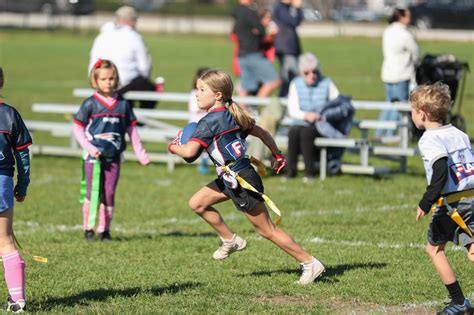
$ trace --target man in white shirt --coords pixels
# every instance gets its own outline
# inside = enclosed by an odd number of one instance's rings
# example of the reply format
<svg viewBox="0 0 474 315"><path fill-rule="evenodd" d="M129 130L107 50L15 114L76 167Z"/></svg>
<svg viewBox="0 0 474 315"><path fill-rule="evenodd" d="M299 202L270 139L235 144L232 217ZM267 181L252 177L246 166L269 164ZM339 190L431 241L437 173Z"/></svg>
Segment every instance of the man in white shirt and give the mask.
<svg viewBox="0 0 474 315"><path fill-rule="evenodd" d="M135 9L129 6L122 6L115 12L116 18L115 22L109 22L103 25L99 34L94 41L90 54L89 71L99 58L111 60L117 67L119 73L120 83L118 92L122 94L132 90L137 91L154 91L154 85L149 79L151 71L151 59L142 37L135 29L138 17ZM153 108L156 102L152 101L140 101L140 108Z"/></svg>

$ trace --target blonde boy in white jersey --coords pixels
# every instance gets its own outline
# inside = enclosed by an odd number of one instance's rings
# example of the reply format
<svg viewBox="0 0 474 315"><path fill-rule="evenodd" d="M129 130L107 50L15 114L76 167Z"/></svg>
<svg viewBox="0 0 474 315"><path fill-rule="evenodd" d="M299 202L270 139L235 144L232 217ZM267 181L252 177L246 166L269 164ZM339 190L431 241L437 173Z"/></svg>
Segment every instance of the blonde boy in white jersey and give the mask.
<svg viewBox="0 0 474 315"><path fill-rule="evenodd" d="M451 104L449 87L442 83L438 82L432 85L426 85L420 86L410 93L410 101L412 109L412 120L417 128L426 130L418 143L424 166L428 183L425 193L419 203L416 217L417 221L428 213L433 205L435 206L428 233L428 243L426 247L426 251L447 289L451 298L451 302L437 314L473 314L473 309L468 300L464 297L463 293L444 251L447 242L451 241L462 246L467 249L469 261L474 262L474 240L472 234L474 230L474 157L469 138L466 134L450 124L442 125Z"/></svg>

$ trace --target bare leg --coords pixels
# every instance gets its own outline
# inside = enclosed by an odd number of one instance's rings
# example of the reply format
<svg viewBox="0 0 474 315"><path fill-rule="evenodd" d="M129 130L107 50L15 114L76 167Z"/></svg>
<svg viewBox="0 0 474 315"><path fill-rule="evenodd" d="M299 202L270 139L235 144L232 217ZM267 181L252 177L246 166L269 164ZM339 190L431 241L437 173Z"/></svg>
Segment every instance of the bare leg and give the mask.
<svg viewBox="0 0 474 315"><path fill-rule="evenodd" d="M444 251L445 244L436 246L435 245L427 244L426 251L430 257L435 268L440 276L442 280L445 285L451 284L457 281L454 271L449 263Z"/></svg>
<svg viewBox="0 0 474 315"><path fill-rule="evenodd" d="M280 87L282 82L280 81L282 80L278 80L274 81L268 82L262 85L258 91L256 96L259 97L263 97L270 96L272 93L274 91Z"/></svg>
<svg viewBox="0 0 474 315"><path fill-rule="evenodd" d="M0 254L5 254L10 253L16 250L14 243L13 236L13 227L12 229L13 221L13 209L9 209L1 213L0 214Z"/></svg>
<svg viewBox="0 0 474 315"><path fill-rule="evenodd" d="M252 210L245 214L248 219L254 226L259 235L271 241L280 248L301 263L312 261L312 256L307 252L289 235L281 229L275 226L272 222L264 203L262 202Z"/></svg>
<svg viewBox="0 0 474 315"><path fill-rule="evenodd" d="M473 243L469 245L467 249L468 249L468 254L467 252L468 258L471 262L474 262L474 243Z"/></svg>
<svg viewBox="0 0 474 315"><path fill-rule="evenodd" d="M219 190L214 182L213 182L202 188L191 197L189 201L189 206L193 211L204 219L208 224L212 226L222 239L227 240L232 239L234 233L230 229L224 221L219 212L211 206L229 199Z"/></svg>

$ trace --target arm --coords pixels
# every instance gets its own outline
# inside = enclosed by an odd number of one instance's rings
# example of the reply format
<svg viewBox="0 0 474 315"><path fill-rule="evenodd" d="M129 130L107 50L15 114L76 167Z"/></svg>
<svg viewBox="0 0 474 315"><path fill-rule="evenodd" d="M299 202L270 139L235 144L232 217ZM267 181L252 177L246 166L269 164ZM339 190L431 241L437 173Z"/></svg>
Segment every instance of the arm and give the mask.
<svg viewBox="0 0 474 315"><path fill-rule="evenodd" d="M148 165L150 162L148 155L144 148L142 144L139 136L138 131L135 125L133 125L127 128L127 132L131 141L135 154L138 158L139 162L143 165Z"/></svg>
<svg viewBox="0 0 474 315"><path fill-rule="evenodd" d="M73 130L76 141L80 144L83 149L88 152L88 153L91 157L98 158L100 154L100 151L93 145L87 140L85 133L85 127L80 125L74 122L73 126Z"/></svg>
<svg viewBox="0 0 474 315"><path fill-rule="evenodd" d="M417 44L413 35L407 30L407 34L405 42L406 48L410 53L412 61L415 62L419 57L419 48Z"/></svg>
<svg viewBox="0 0 474 315"><path fill-rule="evenodd" d="M143 77L147 78L150 76L151 70L151 58L149 54L146 46L141 36L137 33L137 39L135 45L134 43L134 48L136 52L136 54L138 69L140 73Z"/></svg>
<svg viewBox="0 0 474 315"><path fill-rule="evenodd" d="M278 175L282 169L286 166L286 160L284 156L279 149L270 133L264 129L257 125L255 125L249 133L249 134L258 138L268 147L272 154L272 167Z"/></svg>
<svg viewBox="0 0 474 315"><path fill-rule="evenodd" d="M30 164L29 149L25 147L24 149L18 150L14 152L15 157L17 166L17 181L16 185L14 189L14 194L16 201L20 202L24 201L27 194L27 188L30 182Z"/></svg>
<svg viewBox="0 0 474 315"><path fill-rule="evenodd" d="M435 203L440 196L441 192L445 185L448 175L447 157L443 157L433 162L433 172L430 184L426 188L426 190L422 198L419 203L417 211L417 220L428 213L430 211L431 205Z"/></svg>
<svg viewBox="0 0 474 315"><path fill-rule="evenodd" d="M329 86L329 92L328 97L330 102L331 101L337 98L339 95L340 94L339 91L332 80Z"/></svg>
<svg viewBox="0 0 474 315"><path fill-rule="evenodd" d="M168 148L169 152L177 155L183 158L191 158L195 156L200 152L201 146L198 142L190 140L190 141L185 144L181 145L177 144L174 140L173 142L169 144Z"/></svg>

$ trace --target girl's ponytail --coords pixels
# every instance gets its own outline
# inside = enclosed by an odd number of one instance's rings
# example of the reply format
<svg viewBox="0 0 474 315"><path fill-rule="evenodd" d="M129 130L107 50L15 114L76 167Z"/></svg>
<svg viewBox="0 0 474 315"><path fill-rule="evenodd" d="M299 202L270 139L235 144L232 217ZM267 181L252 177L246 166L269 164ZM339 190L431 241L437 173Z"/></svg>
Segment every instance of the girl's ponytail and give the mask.
<svg viewBox="0 0 474 315"><path fill-rule="evenodd" d="M237 123L243 131L249 131L255 126L256 122L254 118L245 110L243 109L238 105L231 99L228 102L228 108L230 112L236 121Z"/></svg>

